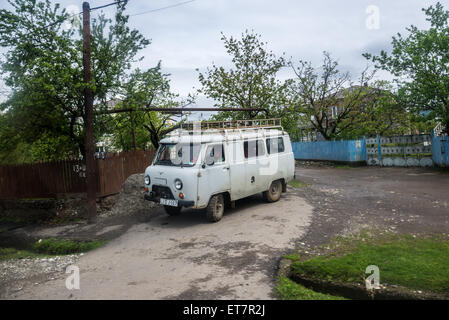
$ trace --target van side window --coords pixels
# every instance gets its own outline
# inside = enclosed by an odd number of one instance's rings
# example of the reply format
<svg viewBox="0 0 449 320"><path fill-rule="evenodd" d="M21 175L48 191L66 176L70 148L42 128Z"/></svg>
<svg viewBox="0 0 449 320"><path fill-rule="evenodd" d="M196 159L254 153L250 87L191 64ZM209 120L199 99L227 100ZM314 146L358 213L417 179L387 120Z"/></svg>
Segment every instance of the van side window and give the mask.
<svg viewBox="0 0 449 320"><path fill-rule="evenodd" d="M285 148L284 147L284 142L282 137L277 137L279 138L267 138L266 143L267 147L267 151L269 154L278 153L284 152Z"/></svg>
<svg viewBox="0 0 449 320"><path fill-rule="evenodd" d="M249 141L244 141L244 155L246 159L261 156L265 154L264 145L264 144L262 140L251 140Z"/></svg>
<svg viewBox="0 0 449 320"><path fill-rule="evenodd" d="M217 144L213 145L209 145L206 150L206 164L210 164L210 165L224 162L225 160L224 148L223 144Z"/></svg>

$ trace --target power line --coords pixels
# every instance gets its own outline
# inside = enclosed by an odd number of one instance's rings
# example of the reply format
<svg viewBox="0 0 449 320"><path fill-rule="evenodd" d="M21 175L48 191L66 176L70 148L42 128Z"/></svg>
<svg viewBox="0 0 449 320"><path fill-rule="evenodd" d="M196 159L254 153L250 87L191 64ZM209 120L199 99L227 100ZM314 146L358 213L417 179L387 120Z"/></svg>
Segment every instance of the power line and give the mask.
<svg viewBox="0 0 449 320"><path fill-rule="evenodd" d="M136 16L145 14L159 11L167 9L176 7L189 3L196 1L197 0L191 0L187 1L181 2L175 4L164 7L159 8L146 11L143 12L130 15L130 17L132 16Z"/></svg>
<svg viewBox="0 0 449 320"><path fill-rule="evenodd" d="M48 28L54 25L64 22L65 20L73 18L73 17L81 15L83 13L81 10L81 12L65 17L46 26L44 27L47 28ZM126 2L129 0L119 0L105 5L92 8L89 10L91 11L108 7L114 5L124 2Z"/></svg>
<svg viewBox="0 0 449 320"><path fill-rule="evenodd" d="M89 10L91 11L104 8L107 7L117 4L119 4L123 2L127 2L129 0L122 0L118 1L111 3L105 5L92 8Z"/></svg>
<svg viewBox="0 0 449 320"><path fill-rule="evenodd" d="M130 15L128 16L136 16L145 14L159 11L180 6L196 1L197 0L188 0L190 1L185 1L181 2L171 5L146 11ZM50 24L45 26L45 28L47 28L65 21L65 20L70 19L76 16L78 16L83 13L79 11L79 13L68 16L58 20ZM126 2L129 0L119 0L121 1L117 1L101 6L95 7L90 9L90 11L96 10L104 8L124 2Z"/></svg>

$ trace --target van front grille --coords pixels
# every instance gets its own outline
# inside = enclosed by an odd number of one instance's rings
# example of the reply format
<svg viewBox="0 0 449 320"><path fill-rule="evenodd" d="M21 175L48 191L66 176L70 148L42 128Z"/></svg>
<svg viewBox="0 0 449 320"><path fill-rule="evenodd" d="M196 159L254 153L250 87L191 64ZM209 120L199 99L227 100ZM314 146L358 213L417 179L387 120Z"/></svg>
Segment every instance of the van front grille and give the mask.
<svg viewBox="0 0 449 320"><path fill-rule="evenodd" d="M156 197L167 199L174 199L174 197L169 187L163 186L153 185L152 190Z"/></svg>

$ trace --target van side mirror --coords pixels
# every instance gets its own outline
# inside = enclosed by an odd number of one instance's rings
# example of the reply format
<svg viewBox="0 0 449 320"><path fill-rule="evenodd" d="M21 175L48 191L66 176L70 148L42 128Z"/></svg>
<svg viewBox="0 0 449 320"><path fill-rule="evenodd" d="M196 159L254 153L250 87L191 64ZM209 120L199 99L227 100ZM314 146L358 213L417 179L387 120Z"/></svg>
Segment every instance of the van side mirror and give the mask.
<svg viewBox="0 0 449 320"><path fill-rule="evenodd" d="M206 164L204 161L201 166L203 170L204 169L206 168Z"/></svg>

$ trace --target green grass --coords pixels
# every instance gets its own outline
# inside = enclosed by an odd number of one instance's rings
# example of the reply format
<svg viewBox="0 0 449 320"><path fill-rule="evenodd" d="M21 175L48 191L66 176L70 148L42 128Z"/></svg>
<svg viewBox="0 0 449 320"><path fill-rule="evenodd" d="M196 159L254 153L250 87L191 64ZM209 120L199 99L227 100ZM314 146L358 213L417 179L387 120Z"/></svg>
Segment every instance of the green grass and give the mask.
<svg viewBox="0 0 449 320"><path fill-rule="evenodd" d="M364 237L344 239L337 239L330 246L334 248L333 253L329 255L314 257L304 261L298 260L292 263L292 270L297 274L319 279L349 283L364 283L366 266L377 265L380 271L380 283L394 284L414 289L419 289L442 293L449 293L449 240L436 238L417 238L407 235L389 235L379 239L371 239Z"/></svg>
<svg viewBox="0 0 449 320"><path fill-rule="evenodd" d="M288 183L289 185L295 188L303 188L307 186L307 184L299 180L295 179L288 181Z"/></svg>
<svg viewBox="0 0 449 320"><path fill-rule="evenodd" d="M78 242L70 240L46 239L36 243L29 249L5 248L0 248L0 261L5 260L13 259L36 258L40 258L58 255L62 255L85 252L95 249L104 245L107 241L96 241Z"/></svg>
<svg viewBox="0 0 449 320"><path fill-rule="evenodd" d="M41 240L40 242L35 243L33 247L33 251L40 253L45 253L57 255L85 252L95 249L105 244L105 241L100 241L78 242L70 240L62 240L54 239L50 238L50 239Z"/></svg>
<svg viewBox="0 0 449 320"><path fill-rule="evenodd" d="M0 248L0 261L8 260L13 259L35 258L42 258L47 257L49 256L45 254L41 254L28 250L24 250L13 248Z"/></svg>
<svg viewBox="0 0 449 320"><path fill-rule="evenodd" d="M343 297L329 295L320 293L306 288L285 277L280 277L279 282L276 288L277 293L279 294L282 300L344 300Z"/></svg>

